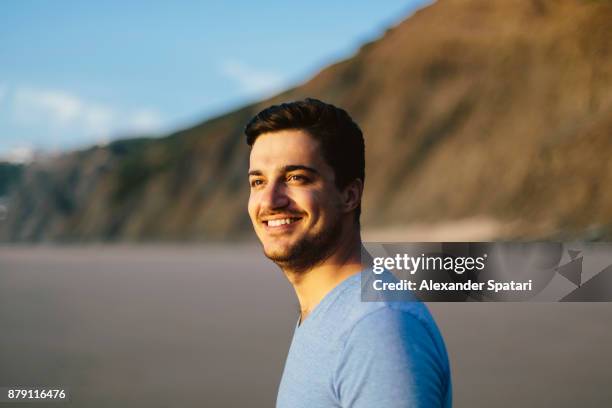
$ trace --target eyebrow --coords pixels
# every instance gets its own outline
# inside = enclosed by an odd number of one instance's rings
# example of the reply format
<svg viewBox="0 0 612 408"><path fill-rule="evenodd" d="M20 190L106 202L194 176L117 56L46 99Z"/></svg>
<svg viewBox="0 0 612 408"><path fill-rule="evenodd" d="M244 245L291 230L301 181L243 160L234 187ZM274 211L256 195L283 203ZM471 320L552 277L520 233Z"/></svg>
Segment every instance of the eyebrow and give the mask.
<svg viewBox="0 0 612 408"><path fill-rule="evenodd" d="M317 175L321 174L315 169L314 168L302 165L288 165L281 167L282 171L286 173L289 172L300 170L306 171L312 173L316 175ZM248 173L249 176L259 176L264 174L259 170L250 170Z"/></svg>

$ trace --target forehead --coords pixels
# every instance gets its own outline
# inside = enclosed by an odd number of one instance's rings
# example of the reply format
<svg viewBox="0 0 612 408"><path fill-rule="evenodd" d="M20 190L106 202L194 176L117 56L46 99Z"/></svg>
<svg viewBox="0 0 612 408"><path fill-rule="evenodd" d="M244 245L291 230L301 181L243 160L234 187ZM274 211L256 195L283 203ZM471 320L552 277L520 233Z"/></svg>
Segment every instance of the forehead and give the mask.
<svg viewBox="0 0 612 408"><path fill-rule="evenodd" d="M250 157L250 170L271 170L293 165L302 165L312 167L318 170L324 171L327 166L323 159L318 142L306 132L302 130L283 130L279 131L261 134L256 140L251 150Z"/></svg>

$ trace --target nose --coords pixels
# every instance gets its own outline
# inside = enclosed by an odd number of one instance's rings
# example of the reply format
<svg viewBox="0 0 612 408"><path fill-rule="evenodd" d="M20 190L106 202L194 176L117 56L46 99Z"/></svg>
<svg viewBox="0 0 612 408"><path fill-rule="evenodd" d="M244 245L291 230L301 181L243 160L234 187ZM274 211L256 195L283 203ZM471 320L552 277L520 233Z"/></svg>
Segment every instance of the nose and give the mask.
<svg viewBox="0 0 612 408"><path fill-rule="evenodd" d="M262 209L268 210L272 210L284 208L288 205L290 201L288 196L287 196L285 187L283 183L277 182L270 182L264 189L261 193L261 203Z"/></svg>

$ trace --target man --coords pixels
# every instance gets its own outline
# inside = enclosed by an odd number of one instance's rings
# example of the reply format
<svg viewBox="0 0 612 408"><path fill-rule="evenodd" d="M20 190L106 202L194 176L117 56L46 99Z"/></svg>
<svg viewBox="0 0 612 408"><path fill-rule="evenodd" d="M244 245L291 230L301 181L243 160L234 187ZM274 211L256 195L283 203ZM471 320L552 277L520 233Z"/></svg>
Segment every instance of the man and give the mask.
<svg viewBox="0 0 612 408"><path fill-rule="evenodd" d="M360 272L368 268L367 261L362 259L359 217L365 174L364 143L361 131L344 110L313 98L266 108L246 125L247 142L251 147L249 173L250 193L248 212L265 254L281 268L295 289L301 311L285 366L277 397L277 407L297 408L350 407L447 407L451 405L450 371L444 344L431 316L424 305L418 302L360 302Z"/></svg>

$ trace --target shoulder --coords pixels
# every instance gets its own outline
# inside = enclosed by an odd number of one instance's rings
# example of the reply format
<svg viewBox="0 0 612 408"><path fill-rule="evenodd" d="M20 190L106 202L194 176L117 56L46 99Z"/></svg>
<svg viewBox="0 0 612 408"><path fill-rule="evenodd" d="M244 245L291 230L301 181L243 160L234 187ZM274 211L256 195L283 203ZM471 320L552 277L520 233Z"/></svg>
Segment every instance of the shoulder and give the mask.
<svg viewBox="0 0 612 408"><path fill-rule="evenodd" d="M437 361L442 368L448 367L447 356L443 339L433 318L425 304L419 301L389 302L379 302L361 301L361 280L356 276L348 284L336 300L330 322L333 321L333 331L341 349L346 353L355 348L362 348L385 347L389 349L401 349L406 356L410 357L410 353L417 352L420 357Z"/></svg>
<svg viewBox="0 0 612 408"><path fill-rule="evenodd" d="M382 348L401 352L408 357L417 352L419 357L442 363L447 359L445 347L440 333L433 319L429 313L425 305L419 302L411 302L411 305L380 304L375 307L366 307L363 313L357 318L352 319L350 330L345 332L344 341L345 349L356 348Z"/></svg>
<svg viewBox="0 0 612 408"><path fill-rule="evenodd" d="M449 362L443 342L434 323L433 326L413 309L397 308L388 305L373 310L354 323L344 339L344 345L338 358L334 373L334 386L339 400L343 402L343 406L365 407L374 406L402 407L406 406L423 407L445 407L450 405L451 386Z"/></svg>
<svg viewBox="0 0 612 408"><path fill-rule="evenodd" d="M440 336L434 320L425 304L417 300L413 301L399 301L395 302L375 301L363 301L361 295L361 280L359 276L354 276L336 300L334 307L334 320L338 325L337 329L341 329L342 337L355 336L373 329L384 330L387 334L398 331L404 331L409 328L414 332L427 332L433 339Z"/></svg>
<svg viewBox="0 0 612 408"><path fill-rule="evenodd" d="M450 369L444 343L433 318L424 303L418 302L364 302L349 293L357 289L351 288L342 293L342 297L350 297L353 301L339 299L343 305L351 304L351 308L343 308L345 313L340 338L341 347L335 365L334 382L338 397L350 406L367 406L375 400L380 402L386 398L391 398L395 401L403 401L407 405L394 405L390 402L387 406L446 406L445 402L450 400Z"/></svg>

